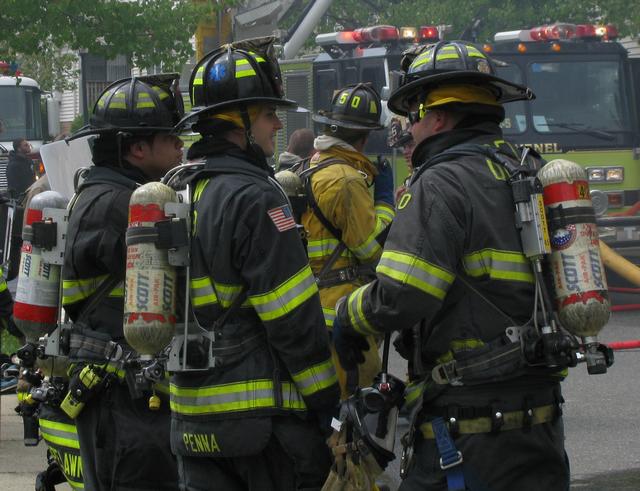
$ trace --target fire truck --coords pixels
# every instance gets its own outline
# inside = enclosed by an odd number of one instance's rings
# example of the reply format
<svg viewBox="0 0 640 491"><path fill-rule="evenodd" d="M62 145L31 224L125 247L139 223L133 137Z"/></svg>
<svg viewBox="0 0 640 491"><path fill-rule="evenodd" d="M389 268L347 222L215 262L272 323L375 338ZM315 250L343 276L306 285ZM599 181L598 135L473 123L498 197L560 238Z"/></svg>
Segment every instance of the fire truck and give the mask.
<svg viewBox="0 0 640 491"><path fill-rule="evenodd" d="M506 137L516 143L532 146L548 159L564 158L578 162L586 168L598 213L602 215L634 215L640 211L640 132L639 128L640 78L640 59L629 59L625 48L616 41L618 34L614 26L557 24L529 29L497 33L494 42L479 46L496 61L498 76L531 87L538 97L534 101L505 104L507 115L502 125ZM386 100L392 86L392 70L398 70L402 52L413 44L435 42L442 37L443 27L398 28L391 26L376 26L367 28L317 35L316 42L324 53L281 62L286 95L312 111L328 108L333 91L349 83L369 80ZM607 241L617 248L640 247L640 227L618 225L600 229ZM311 114L290 111L282 114L285 129L279 134L278 151L284 149L291 133L299 127L312 127ZM385 131L374 132L366 150L369 155L390 154ZM395 167L397 185L406 177L405 166L397 159Z"/></svg>
<svg viewBox="0 0 640 491"><path fill-rule="evenodd" d="M45 171L39 154L39 148L48 134L51 123L47 121L48 114L57 120L56 105L52 99L45 99L36 81L30 78L22 76L10 76L0 75L0 193L7 190L6 169L9 151L13 150L12 141L18 138L25 138L31 143L33 152L30 156L34 161L34 169L39 176Z"/></svg>
<svg viewBox="0 0 640 491"><path fill-rule="evenodd" d="M629 59L627 51L617 40L618 32L614 26L558 23L529 29L496 33L494 42L481 47L497 62L498 76L530 87L537 96L533 101L512 103L505 106L507 114L502 126L506 137L516 143L530 145L544 155L546 159L565 158L579 163L586 169L597 214L610 216L635 215L640 211L640 141L639 118L640 87L637 80L638 60ZM640 226L622 226L625 222L611 220L612 227L601 227L601 235L616 248L637 247L640 243Z"/></svg>

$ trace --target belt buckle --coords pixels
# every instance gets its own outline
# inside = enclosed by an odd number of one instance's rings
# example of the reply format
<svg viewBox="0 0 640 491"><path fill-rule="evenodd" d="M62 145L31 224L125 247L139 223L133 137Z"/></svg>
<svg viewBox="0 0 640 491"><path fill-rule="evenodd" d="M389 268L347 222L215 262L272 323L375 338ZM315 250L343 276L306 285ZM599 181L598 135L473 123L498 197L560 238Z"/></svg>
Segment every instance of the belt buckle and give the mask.
<svg viewBox="0 0 640 491"><path fill-rule="evenodd" d="M456 460L448 464L443 464L443 460L441 456L439 460L440 467L442 470L446 470L454 467L463 463L463 457L461 451L457 451Z"/></svg>

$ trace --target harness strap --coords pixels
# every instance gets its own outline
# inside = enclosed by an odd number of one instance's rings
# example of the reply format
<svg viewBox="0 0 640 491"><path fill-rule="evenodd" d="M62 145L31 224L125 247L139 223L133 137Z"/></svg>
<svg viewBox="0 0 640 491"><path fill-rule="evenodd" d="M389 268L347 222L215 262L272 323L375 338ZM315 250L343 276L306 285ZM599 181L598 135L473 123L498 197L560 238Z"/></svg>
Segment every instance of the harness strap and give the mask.
<svg viewBox="0 0 640 491"><path fill-rule="evenodd" d="M556 403L529 409L502 413L500 419L503 423L496 429L495 418L489 416L470 419L463 419L455 421L457 434L475 434L507 431L524 428L525 430L534 425L550 422L556 419L558 412ZM437 417L432 421L421 424L420 428L423 438L428 439L436 439L436 444L438 439L438 430L435 425L436 420L441 420L449 436L448 427L450 428L451 422L445 424L443 417Z"/></svg>
<svg viewBox="0 0 640 491"><path fill-rule="evenodd" d="M371 265L360 265L354 266L346 266L348 267L333 270L329 270L323 274L322 270L318 275L317 283L319 288L326 288L345 283L353 282L357 279L375 274ZM330 262L331 258L323 267L323 271L326 266ZM340 252L345 249L343 248Z"/></svg>
<svg viewBox="0 0 640 491"><path fill-rule="evenodd" d="M446 473L448 489L450 491L466 491L463 470L461 465L463 462L462 452L458 451L442 417L437 417L429 423L424 424L432 429L440 456L440 467Z"/></svg>

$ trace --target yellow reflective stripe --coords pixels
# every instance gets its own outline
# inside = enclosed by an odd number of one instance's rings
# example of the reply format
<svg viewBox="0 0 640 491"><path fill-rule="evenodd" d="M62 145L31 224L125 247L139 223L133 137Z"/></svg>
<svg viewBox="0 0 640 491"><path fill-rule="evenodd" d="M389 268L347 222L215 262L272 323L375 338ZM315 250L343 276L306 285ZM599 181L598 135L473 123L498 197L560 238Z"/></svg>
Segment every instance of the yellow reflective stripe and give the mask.
<svg viewBox="0 0 640 491"><path fill-rule="evenodd" d="M124 295L124 287L123 282L119 284L123 286L117 286L112 290L111 291L108 296L111 297L123 297Z"/></svg>
<svg viewBox="0 0 640 491"><path fill-rule="evenodd" d="M352 248L353 253L361 260L367 260L372 258L381 251L382 247L376 239L379 233L376 226L376 228L369 237L367 237L363 243L357 246Z"/></svg>
<svg viewBox="0 0 640 491"><path fill-rule="evenodd" d="M413 255L396 251L384 251L377 267L376 271L385 275L401 283L410 285L440 300L444 299L449 288L455 279L455 275L444 269L421 259Z"/></svg>
<svg viewBox="0 0 640 491"><path fill-rule="evenodd" d="M334 238L329 238L327 239L322 239L308 240L307 247L307 252L309 259L318 259L330 256L338 245L339 241ZM351 254L349 250L346 250L341 253L341 257L347 257Z"/></svg>
<svg viewBox="0 0 640 491"><path fill-rule="evenodd" d="M136 104L136 108L138 109L147 108L155 108L155 104L153 102L149 101L150 102L139 102Z"/></svg>
<svg viewBox="0 0 640 491"><path fill-rule="evenodd" d="M241 78L251 76L255 76L256 73L249 60L244 59L240 60L236 60L236 78Z"/></svg>
<svg viewBox="0 0 640 491"><path fill-rule="evenodd" d="M193 86L199 85L203 85L204 66L200 66L196 72L196 74L193 81Z"/></svg>
<svg viewBox="0 0 640 491"><path fill-rule="evenodd" d="M210 181L210 178L206 178L208 179L203 179L198 181L193 192L193 197L192 199L193 203L194 203L200 200L202 193Z"/></svg>
<svg viewBox="0 0 640 491"><path fill-rule="evenodd" d="M425 391L426 385L427 384L423 381L419 382L411 382L406 386L404 395L405 397L405 407L411 407L421 398Z"/></svg>
<svg viewBox="0 0 640 491"><path fill-rule="evenodd" d="M389 205L385 203L377 203L375 206L376 218L378 222L383 222L385 227L392 222L395 217L395 209Z"/></svg>
<svg viewBox="0 0 640 491"><path fill-rule="evenodd" d="M102 275L97 277L84 279L64 280L62 285L63 291L63 305L66 305L74 303L89 297L96 291L99 286L109 275Z"/></svg>
<svg viewBox="0 0 640 491"><path fill-rule="evenodd" d="M442 355L439 356L436 360L437 363L445 363L454 359L454 354L460 352L473 350L484 347L485 343L481 339L473 338L467 339L455 339L450 342L450 350Z"/></svg>
<svg viewBox="0 0 640 491"><path fill-rule="evenodd" d="M206 305L210 305L218 303L218 300L212 284L211 279L207 277L191 279L190 284L191 298L191 302L194 307L200 307Z"/></svg>
<svg viewBox="0 0 640 491"><path fill-rule="evenodd" d="M313 366L297 373L291 375L300 393L304 396L310 396L337 383L338 381L334 365L331 359Z"/></svg>
<svg viewBox="0 0 640 491"><path fill-rule="evenodd" d="M464 256L463 263L466 272L473 277L480 277L488 275L492 279L496 280L517 281L533 283L534 279L529 260L526 257L522 252L507 251L492 249L484 249Z"/></svg>
<svg viewBox="0 0 640 491"><path fill-rule="evenodd" d="M6 281L5 282L3 278L0 282L0 293L6 291L8 287ZM1 274L0 276L1 278Z"/></svg>
<svg viewBox="0 0 640 491"><path fill-rule="evenodd" d="M273 290L259 295L254 295L249 297L251 303L255 309L262 321L270 321L284 316L293 310L315 294L318 290L314 275L307 264L298 272Z"/></svg>
<svg viewBox="0 0 640 491"><path fill-rule="evenodd" d="M248 70L237 71L236 74L236 78L243 78L252 76L256 76L256 73L252 68Z"/></svg>
<svg viewBox="0 0 640 491"><path fill-rule="evenodd" d="M369 284L361 286L349 296L347 302L347 311L349 318L351 324L355 330L365 335L372 334L379 334L377 330L374 329L363 314L362 306L362 302L364 291L371 285Z"/></svg>
<svg viewBox="0 0 640 491"><path fill-rule="evenodd" d="M179 387L172 383L170 387L171 398L170 402L171 410L177 414L190 415L199 415L247 411L259 409L276 408L276 401L274 396L275 388L272 380L267 379L225 384L214 386L194 388ZM282 407L286 409L299 410L306 410L306 405L294 385L289 382L282 382Z"/></svg>
<svg viewBox="0 0 640 491"><path fill-rule="evenodd" d="M169 93L167 93L167 91L158 86L152 86L152 88L156 93L158 96L160 100L164 100L165 98L169 97Z"/></svg>
<svg viewBox="0 0 640 491"><path fill-rule="evenodd" d="M47 442L73 449L79 449L79 442L75 425L61 423L40 418L39 420L39 424L42 436Z"/></svg>
<svg viewBox="0 0 640 491"><path fill-rule="evenodd" d="M325 324L329 327L332 327L334 323L336 315L336 313L335 309L331 308L327 308L323 307L322 309L324 316L325 320Z"/></svg>
<svg viewBox="0 0 640 491"><path fill-rule="evenodd" d="M225 284L214 282L213 285L214 289L217 293L219 301L223 308L227 308L230 307L234 300L240 293L242 289L242 285L233 285ZM245 300L242 305L242 306L246 307L252 304L247 300Z"/></svg>
<svg viewBox="0 0 640 491"><path fill-rule="evenodd" d="M111 109L126 109L126 103L122 102L110 102L108 107Z"/></svg>

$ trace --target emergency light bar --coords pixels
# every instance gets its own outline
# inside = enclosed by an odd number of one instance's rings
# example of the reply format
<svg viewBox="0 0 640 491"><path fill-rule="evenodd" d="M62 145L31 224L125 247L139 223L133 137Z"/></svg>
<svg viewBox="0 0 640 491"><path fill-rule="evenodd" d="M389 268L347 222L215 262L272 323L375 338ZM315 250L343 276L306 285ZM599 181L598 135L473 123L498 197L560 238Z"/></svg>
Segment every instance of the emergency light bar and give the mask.
<svg viewBox="0 0 640 491"><path fill-rule="evenodd" d="M401 40L411 42L431 42L439 40L439 33L437 27L433 26L421 26L420 28L408 27L399 28L387 25L380 25L363 28L359 28L352 31L341 31L316 35L316 43L320 46L343 45L350 45L397 42Z"/></svg>
<svg viewBox="0 0 640 491"><path fill-rule="evenodd" d="M497 33L494 37L495 42L508 41L516 41L527 42L577 39L593 39L612 40L618 38L618 32L616 27L612 25L600 26L588 24L579 24L558 23L554 24L536 27L530 29L502 32Z"/></svg>

